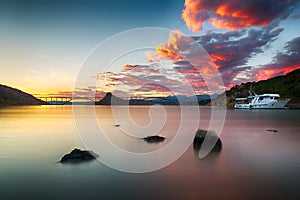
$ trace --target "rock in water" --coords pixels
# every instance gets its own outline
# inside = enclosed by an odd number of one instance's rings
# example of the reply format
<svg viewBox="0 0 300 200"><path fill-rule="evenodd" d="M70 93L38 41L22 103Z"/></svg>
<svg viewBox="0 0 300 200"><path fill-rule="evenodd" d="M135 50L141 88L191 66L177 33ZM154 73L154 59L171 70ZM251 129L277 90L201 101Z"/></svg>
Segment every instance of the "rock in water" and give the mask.
<svg viewBox="0 0 300 200"><path fill-rule="evenodd" d="M161 136L156 135L154 136L148 136L142 139L145 141L149 143L155 143L162 142L166 139L165 138Z"/></svg>
<svg viewBox="0 0 300 200"><path fill-rule="evenodd" d="M194 148L195 149L199 150L201 147L203 143L205 138L206 138L211 141L217 141L212 149L212 151L217 152L221 150L222 148L222 143L216 132L212 131L208 131L200 129L198 129L194 138L193 144Z"/></svg>
<svg viewBox="0 0 300 200"><path fill-rule="evenodd" d="M268 129L265 131L274 132L275 133L279 131L275 129Z"/></svg>
<svg viewBox="0 0 300 200"><path fill-rule="evenodd" d="M77 163L81 162L88 161L96 159L96 158L100 156L91 151L82 150L75 148L75 149L71 151L71 153L65 155L61 158L60 162L63 163Z"/></svg>

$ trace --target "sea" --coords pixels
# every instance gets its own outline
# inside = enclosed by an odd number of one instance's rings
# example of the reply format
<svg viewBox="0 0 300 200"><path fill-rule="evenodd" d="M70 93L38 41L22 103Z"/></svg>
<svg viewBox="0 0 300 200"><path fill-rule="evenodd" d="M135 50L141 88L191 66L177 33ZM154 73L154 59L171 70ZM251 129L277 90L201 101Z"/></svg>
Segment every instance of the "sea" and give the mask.
<svg viewBox="0 0 300 200"><path fill-rule="evenodd" d="M0 108L0 200L27 199L58 199L92 199L144 199L148 200L165 199L223 199L300 199L300 110L287 109L277 110L241 110L207 107L153 106L132 106L128 107L118 106L77 106L74 111L74 106L47 105L43 106L16 106ZM203 129L215 129L223 144L222 150L218 152L212 152L203 157L199 156L199 149L194 149L192 140L198 128ZM100 156L97 160L86 162L67 164L63 164L59 162L62 156L75 148L92 150ZM165 141L158 143L147 143L141 138L155 134L165 137Z"/></svg>

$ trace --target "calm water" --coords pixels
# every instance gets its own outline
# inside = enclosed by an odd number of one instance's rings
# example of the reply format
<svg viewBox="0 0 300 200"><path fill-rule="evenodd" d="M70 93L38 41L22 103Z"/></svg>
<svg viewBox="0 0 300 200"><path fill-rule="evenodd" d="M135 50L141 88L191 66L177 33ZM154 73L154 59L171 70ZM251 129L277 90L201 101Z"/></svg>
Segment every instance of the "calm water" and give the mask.
<svg viewBox="0 0 300 200"><path fill-rule="evenodd" d="M70 152L75 147L84 148L78 136L70 106L40 106L36 107L20 107L0 108L0 199L6 200L13 199L300 199L300 110L227 110L226 120L221 136L224 145L221 153L211 155L203 159L199 159L192 146L184 153L182 157L168 167L151 173L133 174L116 171L97 161L75 165L62 165L57 162L63 154ZM156 144L149 144L123 134L114 126L115 122L112 118L110 107L97 107L96 112L99 119L110 133L108 137L119 146L134 152L144 152L153 151L160 148L172 140L180 119L180 109L171 106L166 108L168 119L160 134L167 138L164 143ZM148 107L131 107L131 115L138 125L144 125L149 123ZM200 128L207 128L210 117L210 109L205 107L200 109L201 117ZM91 117L88 113L84 113L85 107L81 106L83 112L81 117L87 120ZM275 129L279 132L270 132L266 129Z"/></svg>

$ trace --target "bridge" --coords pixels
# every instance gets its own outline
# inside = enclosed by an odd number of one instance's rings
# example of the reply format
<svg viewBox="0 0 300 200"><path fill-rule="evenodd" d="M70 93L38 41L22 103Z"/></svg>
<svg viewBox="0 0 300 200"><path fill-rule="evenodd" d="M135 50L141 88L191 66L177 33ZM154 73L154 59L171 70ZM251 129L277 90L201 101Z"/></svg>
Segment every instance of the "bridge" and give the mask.
<svg viewBox="0 0 300 200"><path fill-rule="evenodd" d="M93 97L81 97L63 96L43 96L39 97L39 95L37 98L41 99L41 100L46 102L51 105L66 105L74 101L83 102L93 102L100 101L104 96L92 98ZM149 99L161 98L162 99L167 98L165 97L151 97L135 96L127 97L129 96L125 97L117 97L123 100L135 100L139 101Z"/></svg>
<svg viewBox="0 0 300 200"><path fill-rule="evenodd" d="M94 98L84 97L60 96L44 96L40 97L36 97L46 102L51 105L65 105L75 100L79 101L80 102L92 102L101 100L104 97L96 97Z"/></svg>

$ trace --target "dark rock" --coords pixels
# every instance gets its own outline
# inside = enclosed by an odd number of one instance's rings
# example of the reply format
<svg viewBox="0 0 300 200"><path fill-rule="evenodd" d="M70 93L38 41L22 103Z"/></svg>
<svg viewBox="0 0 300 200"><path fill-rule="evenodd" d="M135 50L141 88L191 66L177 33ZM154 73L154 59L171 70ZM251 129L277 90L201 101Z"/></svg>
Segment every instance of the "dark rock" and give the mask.
<svg viewBox="0 0 300 200"><path fill-rule="evenodd" d="M97 102L94 103L97 105L129 105L129 101L121 99L121 98L115 96L111 93L107 93L103 99Z"/></svg>
<svg viewBox="0 0 300 200"><path fill-rule="evenodd" d="M96 159L96 158L100 156L91 151L82 150L78 149L75 148L75 149L71 151L71 153L65 155L61 158L60 162L63 163L76 163L81 162L88 161Z"/></svg>
<svg viewBox="0 0 300 200"><path fill-rule="evenodd" d="M193 145L194 149L199 150L200 150L201 147L203 143L205 138L206 138L210 141L215 141L217 138L217 141L212 149L213 152L216 152L221 151L223 145L222 142L218 136L216 132L212 131L202 130L203 129L198 129L194 138Z"/></svg>
<svg viewBox="0 0 300 200"><path fill-rule="evenodd" d="M265 131L274 132L278 132L278 130L274 129L268 129Z"/></svg>
<svg viewBox="0 0 300 200"><path fill-rule="evenodd" d="M166 139L165 138L161 136L156 135L154 136L148 136L142 139L145 141L149 143L157 143L162 142Z"/></svg>

